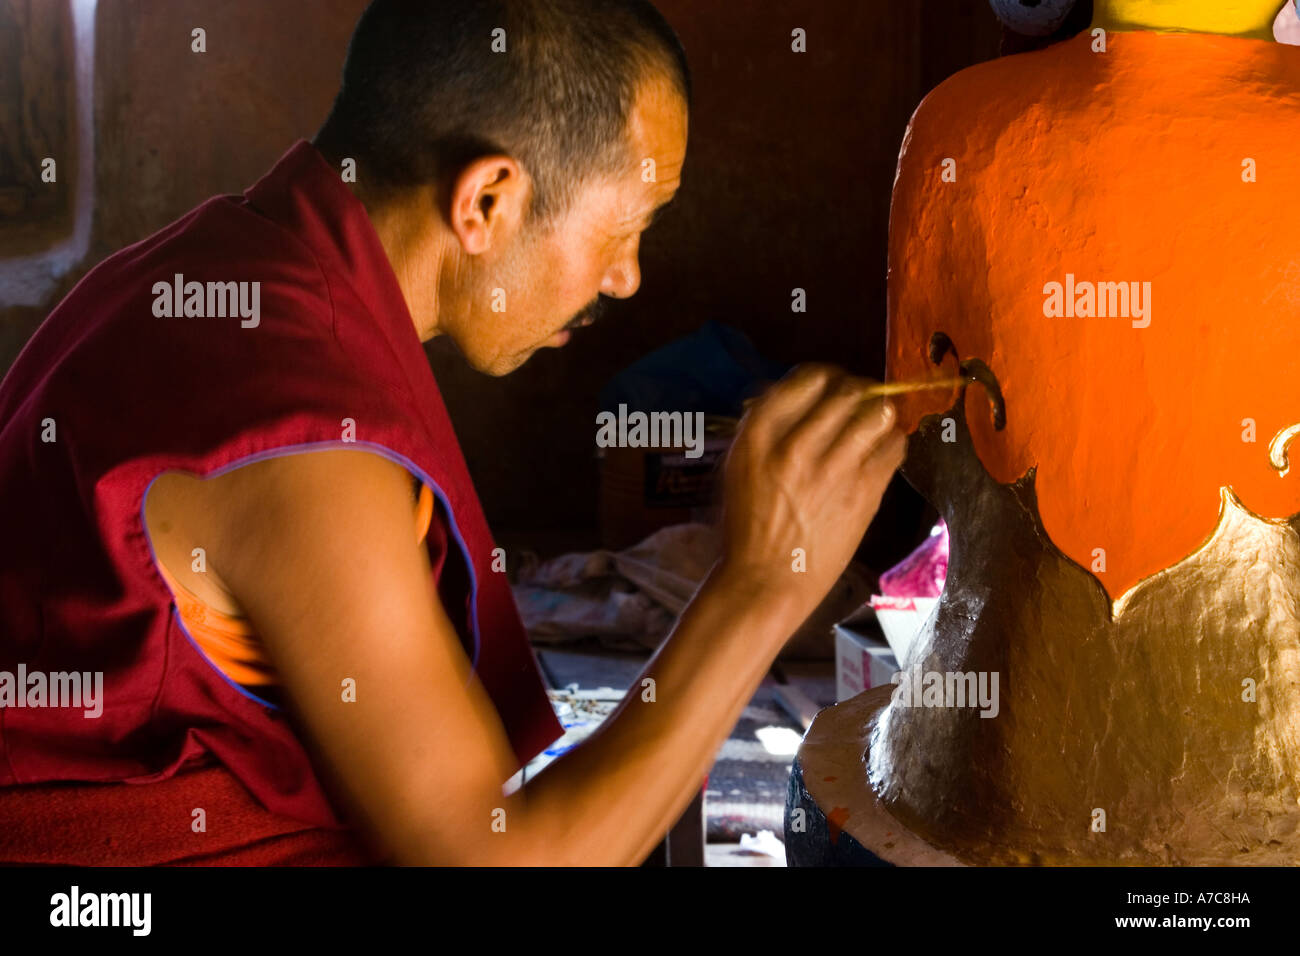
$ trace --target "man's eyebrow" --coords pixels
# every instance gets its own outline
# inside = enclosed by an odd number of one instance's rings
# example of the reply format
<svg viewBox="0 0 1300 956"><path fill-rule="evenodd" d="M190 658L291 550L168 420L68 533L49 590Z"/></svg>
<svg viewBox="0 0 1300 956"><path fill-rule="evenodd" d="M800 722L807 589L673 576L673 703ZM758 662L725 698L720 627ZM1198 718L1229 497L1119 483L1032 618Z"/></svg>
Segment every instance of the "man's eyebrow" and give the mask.
<svg viewBox="0 0 1300 956"><path fill-rule="evenodd" d="M653 210L649 218L649 224L653 225L665 212L669 207L673 205L676 200L676 195L674 197L663 203Z"/></svg>

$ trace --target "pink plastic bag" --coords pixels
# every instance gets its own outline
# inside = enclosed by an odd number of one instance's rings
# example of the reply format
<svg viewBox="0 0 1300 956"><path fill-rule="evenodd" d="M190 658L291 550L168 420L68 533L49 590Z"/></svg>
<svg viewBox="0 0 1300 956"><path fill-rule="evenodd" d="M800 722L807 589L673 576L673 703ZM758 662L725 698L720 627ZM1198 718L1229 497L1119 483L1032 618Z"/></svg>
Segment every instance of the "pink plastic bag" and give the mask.
<svg viewBox="0 0 1300 956"><path fill-rule="evenodd" d="M880 577L880 591L882 596L899 598L938 597L942 592L946 579L949 554L949 535L945 524L941 518L927 539L901 562Z"/></svg>

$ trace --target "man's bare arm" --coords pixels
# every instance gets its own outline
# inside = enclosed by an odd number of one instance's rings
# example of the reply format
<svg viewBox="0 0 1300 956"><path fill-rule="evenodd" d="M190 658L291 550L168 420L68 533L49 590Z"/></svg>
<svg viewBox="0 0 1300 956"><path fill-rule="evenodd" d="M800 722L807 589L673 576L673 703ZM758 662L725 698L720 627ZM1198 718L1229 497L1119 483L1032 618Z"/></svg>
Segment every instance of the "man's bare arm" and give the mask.
<svg viewBox="0 0 1300 956"><path fill-rule="evenodd" d="M490 700L472 675L455 631L438 601L424 549L413 542L408 473L383 458L358 450L309 453L258 463L205 483L207 502L195 530L209 543L209 561L246 610L274 661L305 732L350 803L399 862L438 864L633 864L639 862L686 805L779 648L824 595L850 558L903 451L880 402L862 402L863 382L826 369L804 369L751 411L728 464L724 556L643 675L655 681L654 702L643 700L640 683L594 737L555 762L517 794L504 798L500 786L513 770L509 744ZM792 549L806 549L808 571L792 570ZM341 688L348 677L356 682L356 702L344 702Z"/></svg>

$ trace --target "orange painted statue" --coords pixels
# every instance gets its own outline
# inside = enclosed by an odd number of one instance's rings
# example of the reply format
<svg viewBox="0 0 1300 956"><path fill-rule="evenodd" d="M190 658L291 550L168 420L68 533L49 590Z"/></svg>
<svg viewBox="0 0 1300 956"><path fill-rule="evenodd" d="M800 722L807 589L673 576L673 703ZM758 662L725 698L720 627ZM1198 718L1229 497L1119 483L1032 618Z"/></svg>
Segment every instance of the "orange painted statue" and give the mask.
<svg viewBox="0 0 1300 956"><path fill-rule="evenodd" d="M1300 50L1274 41L1272 23L1300 32L1292 3L1278 13L1278 0L1099 0L1093 29L1043 51L995 61L964 71L931 93L917 110L902 152L893 201L889 274L889 378L906 379L926 374L931 333L947 332L960 355L982 358L996 374L1007 402L1006 430L996 432L976 390L966 399L977 452L994 478L1009 483L1035 467L1041 519L1055 546L1098 577L1112 599L1199 548L1216 526L1221 486L1232 487L1247 509L1276 520L1300 512L1300 474L1280 468L1286 431L1300 422L1300 387L1291 368L1300 351L1300 152ZM947 407L952 396L923 393L904 402L906 426Z"/></svg>
<svg viewBox="0 0 1300 956"><path fill-rule="evenodd" d="M889 264L889 378L945 375L955 361L984 386L914 394L901 402L904 427L915 428L904 473L949 519L953 550L945 593L909 653L899 691L863 707L870 789L855 799L865 818L883 806L928 843L966 862L1203 864L1300 863L1300 471L1291 467L1292 440L1300 430L1300 190L1300 53L1295 5L1274 0L1097 0L1093 25L1065 42L964 70L934 90L917 109L902 147L893 199ZM999 676L1000 705L979 714L944 696L954 677ZM850 814L843 829L862 836L862 820Z"/></svg>

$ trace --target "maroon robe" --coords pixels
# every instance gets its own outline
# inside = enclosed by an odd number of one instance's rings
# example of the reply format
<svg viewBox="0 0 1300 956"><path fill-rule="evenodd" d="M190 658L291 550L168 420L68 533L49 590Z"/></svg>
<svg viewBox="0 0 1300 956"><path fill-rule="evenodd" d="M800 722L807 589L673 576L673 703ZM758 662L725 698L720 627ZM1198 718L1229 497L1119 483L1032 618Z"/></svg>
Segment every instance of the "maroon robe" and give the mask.
<svg viewBox="0 0 1300 956"><path fill-rule="evenodd" d="M103 672L103 716L88 719L81 708L0 708L0 830L5 829L4 788L61 782L150 784L206 762L222 765L268 812L315 826L336 827L340 823L287 716L233 683L204 656L185 632L155 562L143 523L143 499L150 482L165 469L181 469L205 476L261 459L312 448L363 447L400 463L436 491L445 533L429 535L430 556L446 590L448 566L465 586L447 609L523 763L560 735L504 575L491 569L494 546L446 411L395 276L363 207L314 147L301 140L245 195L214 198L158 233L116 254L91 271L49 315L0 385L0 672ZM186 282L260 282L260 318L161 316L162 284L174 287L178 274Z"/></svg>

